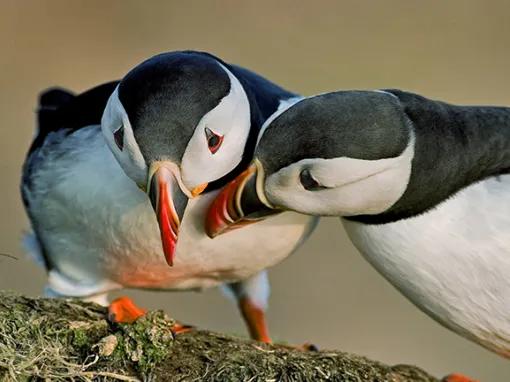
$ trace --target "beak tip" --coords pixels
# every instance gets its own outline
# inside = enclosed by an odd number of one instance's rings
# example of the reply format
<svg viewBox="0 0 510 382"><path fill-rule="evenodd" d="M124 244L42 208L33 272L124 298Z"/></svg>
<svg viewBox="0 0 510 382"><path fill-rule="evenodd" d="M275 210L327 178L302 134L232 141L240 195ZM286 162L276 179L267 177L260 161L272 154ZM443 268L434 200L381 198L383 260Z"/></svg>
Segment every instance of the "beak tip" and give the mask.
<svg viewBox="0 0 510 382"><path fill-rule="evenodd" d="M174 254L173 249L170 253L165 250L165 248L163 248L164 253L166 262L169 265L167 266L173 267L174 263Z"/></svg>

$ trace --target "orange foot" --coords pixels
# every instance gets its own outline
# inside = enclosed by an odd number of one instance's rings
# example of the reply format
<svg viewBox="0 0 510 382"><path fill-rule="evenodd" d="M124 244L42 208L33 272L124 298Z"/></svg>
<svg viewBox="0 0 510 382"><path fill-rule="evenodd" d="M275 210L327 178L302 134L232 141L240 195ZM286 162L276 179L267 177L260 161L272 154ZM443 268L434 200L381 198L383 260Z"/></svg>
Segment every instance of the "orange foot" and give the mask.
<svg viewBox="0 0 510 382"><path fill-rule="evenodd" d="M456 374L451 374L447 376L442 379L442 382L479 382L479 381L472 379L460 374L454 373Z"/></svg>
<svg viewBox="0 0 510 382"><path fill-rule="evenodd" d="M191 331L195 328L193 326L179 323L180 322L176 322L171 328L172 333L175 335L186 333Z"/></svg>
<svg viewBox="0 0 510 382"><path fill-rule="evenodd" d="M109 305L108 310L108 317L111 322L120 323L132 323L140 317L146 314L146 310L138 307L129 297L123 296L116 299Z"/></svg>
<svg viewBox="0 0 510 382"><path fill-rule="evenodd" d="M108 308L108 318L111 322L120 323L132 323L142 316L146 314L146 310L138 307L129 297L123 296L112 301ZM193 326L177 322L170 328L174 335L185 333L192 330Z"/></svg>

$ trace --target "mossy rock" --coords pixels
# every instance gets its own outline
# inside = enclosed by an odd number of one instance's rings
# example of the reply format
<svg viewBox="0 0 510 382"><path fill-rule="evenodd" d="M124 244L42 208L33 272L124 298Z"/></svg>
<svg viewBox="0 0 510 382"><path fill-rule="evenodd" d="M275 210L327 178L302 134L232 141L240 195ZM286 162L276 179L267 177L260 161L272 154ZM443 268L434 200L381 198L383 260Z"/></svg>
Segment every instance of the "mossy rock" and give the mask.
<svg viewBox="0 0 510 382"><path fill-rule="evenodd" d="M306 352L279 345L269 345L201 330L193 330L174 337L170 329L175 322L160 311L151 312L132 324L111 324L106 317L106 309L97 305L74 300L64 300L29 298L0 291L0 379L4 381L35 380L60 381L76 380L91 381L117 380L132 381L152 380L159 381L317 381L429 382L437 380L421 370L410 366L388 366L359 356L334 351Z"/></svg>

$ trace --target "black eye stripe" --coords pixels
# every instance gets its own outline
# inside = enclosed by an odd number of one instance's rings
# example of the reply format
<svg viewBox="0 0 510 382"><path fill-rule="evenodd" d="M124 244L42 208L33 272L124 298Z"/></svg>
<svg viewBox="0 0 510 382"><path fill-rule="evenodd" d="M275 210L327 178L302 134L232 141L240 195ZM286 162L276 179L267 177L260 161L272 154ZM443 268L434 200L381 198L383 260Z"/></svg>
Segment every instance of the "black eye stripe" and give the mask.
<svg viewBox="0 0 510 382"><path fill-rule="evenodd" d="M314 179L309 170L310 169L305 169L301 171L300 176L300 181L303 186L305 189L310 191L322 189L327 188L323 186L315 179Z"/></svg>
<svg viewBox="0 0 510 382"><path fill-rule="evenodd" d="M116 144L120 150L123 150L124 138L124 128L125 127L121 126L113 133L114 139L114 140Z"/></svg>

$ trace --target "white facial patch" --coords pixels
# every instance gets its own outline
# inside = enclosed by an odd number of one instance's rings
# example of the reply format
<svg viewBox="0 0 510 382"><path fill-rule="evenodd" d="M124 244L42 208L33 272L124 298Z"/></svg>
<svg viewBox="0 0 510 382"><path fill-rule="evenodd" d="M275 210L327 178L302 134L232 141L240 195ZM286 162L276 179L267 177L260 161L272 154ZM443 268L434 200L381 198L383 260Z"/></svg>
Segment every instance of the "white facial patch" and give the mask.
<svg viewBox="0 0 510 382"><path fill-rule="evenodd" d="M244 89L238 79L226 68L218 63L227 73L231 83L231 87L228 95L224 97L216 107L203 116L196 128L194 133L189 142L182 159L181 166L181 172L184 183L188 189L192 189L202 184L218 179L232 171L241 161L245 146L250 130L250 105ZM206 127L214 133L223 137L223 141L220 147L214 154L209 150L205 131Z"/></svg>
<svg viewBox="0 0 510 382"><path fill-rule="evenodd" d="M109 99L102 117L101 124L101 128L106 141L110 149L128 177L132 179L136 183L141 186L145 186L148 171L146 163L136 142L132 128L127 114L118 96L118 85ZM123 129L123 146L122 150L116 145L113 133L122 127Z"/></svg>
<svg viewBox="0 0 510 382"><path fill-rule="evenodd" d="M414 135L411 135L408 146L398 157L375 160L366 160L344 157L329 159L314 158L302 160L280 170L267 178L265 187L266 195L272 204L307 214L333 216L351 216L363 214L377 214L386 210L399 200L406 189L411 173L412 160L414 156ZM313 178L324 188L313 190L306 190L300 182L300 174L303 169L308 169Z"/></svg>

